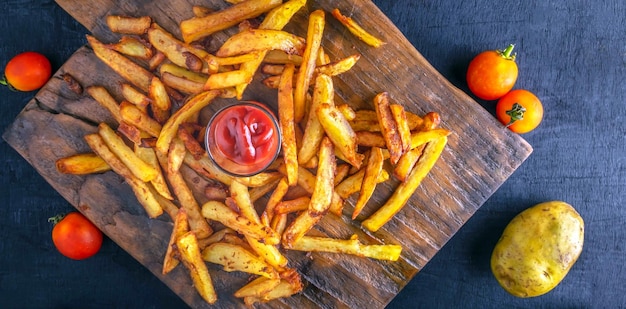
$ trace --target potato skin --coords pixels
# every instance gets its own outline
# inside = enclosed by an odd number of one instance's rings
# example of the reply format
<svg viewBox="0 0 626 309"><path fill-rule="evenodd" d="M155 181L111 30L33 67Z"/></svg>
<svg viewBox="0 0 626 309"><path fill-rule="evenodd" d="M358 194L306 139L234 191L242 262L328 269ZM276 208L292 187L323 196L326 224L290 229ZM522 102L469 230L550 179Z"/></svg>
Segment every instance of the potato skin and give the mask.
<svg viewBox="0 0 626 309"><path fill-rule="evenodd" d="M548 292L559 284L579 257L583 247L584 237L584 223L582 218L572 206L562 201L551 201L536 205L521 212L508 224L494 249L491 259L491 269L498 282L506 291L515 296L523 298L539 296Z"/></svg>

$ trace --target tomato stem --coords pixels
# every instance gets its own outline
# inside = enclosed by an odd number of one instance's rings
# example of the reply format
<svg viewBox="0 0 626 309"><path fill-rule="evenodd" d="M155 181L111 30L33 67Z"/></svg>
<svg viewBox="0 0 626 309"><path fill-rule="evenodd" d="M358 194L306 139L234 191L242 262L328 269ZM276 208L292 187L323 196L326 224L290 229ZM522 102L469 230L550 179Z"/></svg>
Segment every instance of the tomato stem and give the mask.
<svg viewBox="0 0 626 309"><path fill-rule="evenodd" d="M514 44L509 44L509 46L504 50L500 50L496 51L505 59L515 61L516 56L516 52L515 54L512 54L513 50L515 46Z"/></svg>
<svg viewBox="0 0 626 309"><path fill-rule="evenodd" d="M511 109L506 111L506 114L510 116L510 120L508 124L505 126L507 127L511 126L515 121L522 120L524 119L524 114L526 110L523 106L518 103L514 103Z"/></svg>
<svg viewBox="0 0 626 309"><path fill-rule="evenodd" d="M51 222L56 225L58 223L65 217L65 214L58 214L52 217L48 218L48 222Z"/></svg>
<svg viewBox="0 0 626 309"><path fill-rule="evenodd" d="M6 76L3 76L0 80L0 85L2 85L6 86L12 91L17 92L17 89L15 88L7 81Z"/></svg>

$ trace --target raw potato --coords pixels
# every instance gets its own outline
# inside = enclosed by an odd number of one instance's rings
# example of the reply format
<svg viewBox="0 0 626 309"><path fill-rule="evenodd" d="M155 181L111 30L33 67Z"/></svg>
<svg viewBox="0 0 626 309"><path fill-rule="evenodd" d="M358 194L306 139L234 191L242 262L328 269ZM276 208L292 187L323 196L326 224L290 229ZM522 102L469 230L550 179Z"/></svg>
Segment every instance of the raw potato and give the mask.
<svg viewBox="0 0 626 309"><path fill-rule="evenodd" d="M506 291L515 296L524 298L537 296L547 293L559 284L579 257L583 247L584 235L584 223L582 218L571 205L560 201L552 201L536 205L520 213L508 224L494 249L491 260L492 272L500 284Z"/></svg>

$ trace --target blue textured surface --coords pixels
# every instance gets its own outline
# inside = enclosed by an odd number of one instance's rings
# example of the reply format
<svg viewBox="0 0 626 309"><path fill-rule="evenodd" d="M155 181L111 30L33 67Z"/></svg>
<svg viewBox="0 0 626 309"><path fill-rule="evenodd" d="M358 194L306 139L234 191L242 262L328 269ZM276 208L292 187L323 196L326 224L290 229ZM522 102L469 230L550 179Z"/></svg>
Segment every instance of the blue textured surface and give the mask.
<svg viewBox="0 0 626 309"><path fill-rule="evenodd" d="M516 87L531 90L543 101L546 112L542 126L525 136L535 151L390 304L389 308L494 308L511 307L534 308L613 308L626 306L626 272L623 261L626 251L623 242L626 237L626 209L621 205L626 197L626 2L619 0L583 1L549 0L452 1L376 0L377 4L433 66L456 86L467 92L464 76L469 60L482 50L501 48L515 42L520 73ZM170 308L185 307L184 303L154 276L107 238L100 253L91 259L79 262L67 259L57 253L50 238L51 227L46 218L74 209L44 181L29 164L4 142L0 143L0 308ZM547 295L530 299L515 299L498 286L489 269L491 251L506 224L520 211L537 203L553 199L563 200L575 206L586 221L585 247L579 260L559 286ZM79 47L85 44L85 30L52 1L10 0L0 2L0 62L3 66L13 55L26 50L39 51L50 57L55 71ZM0 131L4 131L35 93L13 93L3 87L0 91ZM488 110L493 111L493 102L479 102Z"/></svg>

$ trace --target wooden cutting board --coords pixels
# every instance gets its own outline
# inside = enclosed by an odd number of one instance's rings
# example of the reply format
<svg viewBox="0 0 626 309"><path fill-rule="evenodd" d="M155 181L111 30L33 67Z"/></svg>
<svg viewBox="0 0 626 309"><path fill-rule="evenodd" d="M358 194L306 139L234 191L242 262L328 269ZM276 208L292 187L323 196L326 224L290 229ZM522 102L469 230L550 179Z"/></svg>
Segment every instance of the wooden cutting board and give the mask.
<svg viewBox="0 0 626 309"><path fill-rule="evenodd" d="M431 172L403 210L377 233L368 233L360 228L360 220L353 221L346 217L327 216L319 226L318 231L334 237L346 238L355 233L366 242L399 244L403 246L402 258L396 262L387 262L336 254L285 252L292 266L298 269L305 282L305 290L298 295L268 304L277 307L324 307L383 308L441 248L532 152L532 148L520 137L503 128L491 115L464 93L453 86L434 69L375 5L367 0L336 1L330 0L310 0L307 8L298 13L286 30L302 35L306 32L306 19L310 11L321 8L328 12L337 7L388 42L383 48L374 49L357 40L328 14L323 46L333 60L356 53L363 55L354 69L343 75L334 78L337 94L356 108L371 108L371 100L376 93L387 90L394 102L402 103L408 110L421 115L434 110L442 116L442 127L452 130L447 148ZM168 217L149 219L122 178L111 172L99 175L81 176L61 175L57 171L53 162L62 157L89 150L82 136L96 131L97 124L103 122L114 123L110 115L87 95L77 95L69 90L59 76L66 72L72 74L84 87L99 84L111 89L118 98L120 78L96 58L90 48L84 46L72 56L18 116L3 136L60 194L95 223L108 236L157 276L193 308L209 307L197 294L184 268L179 267L166 276L161 275L162 261L172 225ZM108 31L103 18L108 14L149 15L164 28L179 36L178 23L192 16L192 5L199 4L215 9L225 8L227 4L222 0L179 0L129 1L97 0L87 1L55 0L61 6L102 41L113 42L119 38ZM230 295L248 280L248 276L221 271L218 267L210 267L219 296L216 306L223 308L243 307L243 303ZM363 214L372 214L392 192L395 182L379 187ZM275 104L275 92L256 85L248 90L245 97ZM196 175L186 170L187 181L192 184L202 180ZM354 200L349 199L344 214L351 213Z"/></svg>

